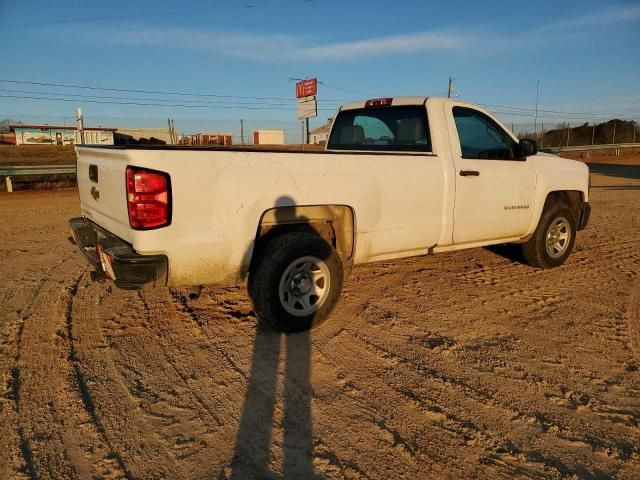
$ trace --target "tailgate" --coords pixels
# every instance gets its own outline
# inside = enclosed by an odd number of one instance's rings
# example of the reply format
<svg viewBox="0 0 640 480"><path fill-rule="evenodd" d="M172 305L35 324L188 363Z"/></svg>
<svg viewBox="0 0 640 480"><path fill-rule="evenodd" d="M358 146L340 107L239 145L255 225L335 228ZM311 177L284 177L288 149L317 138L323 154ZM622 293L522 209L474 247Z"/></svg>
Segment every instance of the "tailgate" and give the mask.
<svg viewBox="0 0 640 480"><path fill-rule="evenodd" d="M126 188L126 169L128 162L127 150L103 149L96 147L77 147L77 180L81 205L81 211L83 215L101 227L127 242L132 243L132 232L129 223Z"/></svg>

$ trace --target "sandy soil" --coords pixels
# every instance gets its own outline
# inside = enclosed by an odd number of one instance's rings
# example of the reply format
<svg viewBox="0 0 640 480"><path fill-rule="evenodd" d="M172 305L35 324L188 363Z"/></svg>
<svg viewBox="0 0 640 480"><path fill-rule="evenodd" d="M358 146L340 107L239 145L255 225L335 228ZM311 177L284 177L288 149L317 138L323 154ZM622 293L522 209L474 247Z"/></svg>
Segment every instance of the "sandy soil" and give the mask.
<svg viewBox="0 0 640 480"><path fill-rule="evenodd" d="M90 282L86 263L67 240L66 219L78 213L76 190L0 194L0 478L335 478L344 479L435 478L640 478L640 167L606 166L594 169L592 196L594 210L590 227L579 234L575 252L562 268L541 272L517 262L514 248L484 249L357 267L346 283L344 295L332 319L310 334L286 336L259 330L243 289L205 290L200 300L189 300L184 290L129 292Z"/></svg>

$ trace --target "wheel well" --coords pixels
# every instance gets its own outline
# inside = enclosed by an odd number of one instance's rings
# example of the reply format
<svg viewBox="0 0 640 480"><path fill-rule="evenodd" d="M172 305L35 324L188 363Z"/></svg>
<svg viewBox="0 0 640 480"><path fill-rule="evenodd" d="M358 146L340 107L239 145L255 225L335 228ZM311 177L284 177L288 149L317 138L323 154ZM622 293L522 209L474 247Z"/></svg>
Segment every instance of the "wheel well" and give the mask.
<svg viewBox="0 0 640 480"><path fill-rule="evenodd" d="M272 208L264 212L257 229L252 256L249 268L250 270L266 245L276 237L289 232L304 231L315 234L334 247L346 270L350 268L353 257L355 224L353 210L347 206L337 205L324 205L322 206L289 206Z"/></svg>
<svg viewBox="0 0 640 480"><path fill-rule="evenodd" d="M544 209L546 209L551 203L562 203L568 206L574 215L574 220L578 221L580 217L580 213L584 197L582 191L564 190L562 191L556 191L550 192L547 196Z"/></svg>

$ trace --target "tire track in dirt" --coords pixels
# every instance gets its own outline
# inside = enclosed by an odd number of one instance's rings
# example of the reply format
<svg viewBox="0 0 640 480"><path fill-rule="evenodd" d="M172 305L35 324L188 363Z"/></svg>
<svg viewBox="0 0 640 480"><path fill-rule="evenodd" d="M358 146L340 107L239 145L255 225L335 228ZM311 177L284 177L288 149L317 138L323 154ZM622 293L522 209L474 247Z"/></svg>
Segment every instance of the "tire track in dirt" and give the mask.
<svg viewBox="0 0 640 480"><path fill-rule="evenodd" d="M20 193L2 196L0 210L0 401L0 478L26 478L35 475L32 456L27 439L20 440L20 419L17 408L17 394L20 384L20 373L18 362L25 320L32 312L32 308L52 277L59 278L59 270L68 268L70 247L65 238L58 236L60 216L75 211L77 207L66 206L60 207L56 202L71 196L67 193L50 192L31 203L31 194Z"/></svg>
<svg viewBox="0 0 640 480"><path fill-rule="evenodd" d="M226 437L229 451L226 464L217 466L221 478L277 477L282 474L285 462L283 429L286 413L283 409L284 400L281 392L276 390L276 385L284 383L282 367L284 352L278 345L282 343L280 335L274 332L263 332L258 326L246 295L236 286L215 292L204 291L199 300L188 300L185 293L175 290L171 291L171 300L176 310L186 316L205 338L211 352L218 358L216 365L229 367L229 375L218 385L224 390L232 389L232 396L219 406L221 413L226 419ZM264 378L254 375L254 371L262 371L255 361L277 366L276 370L272 371ZM245 415L255 421L250 435L258 440L249 439L240 422ZM270 437L272 441L269 451L264 451L263 440ZM251 409L265 413L265 419L258 419ZM230 412L231 404L239 407ZM261 458L269 460L262 465Z"/></svg>
<svg viewBox="0 0 640 480"><path fill-rule="evenodd" d="M596 439L582 434L536 410L528 412L525 404L512 398L504 397L505 389L499 389L478 380L464 379L453 373L446 373L426 363L421 354L414 352L407 354L395 353L395 348L390 349L360 341L355 337L342 341L338 347L333 341L329 349L333 352L338 348L346 348L344 355L356 356L364 361L357 364L370 366L363 371L355 372L351 369L352 382L362 393L362 397L369 398L376 394L369 389L380 392L386 388L385 399L390 399L389 389L393 389L399 394L403 394L407 388L411 390L420 388L428 390L428 398L420 400L428 405L428 410L438 412L446 418L461 418L461 424L467 426L467 435L473 444L483 445L486 450L479 458L503 453L503 446L510 443L514 445L543 435L545 439L538 442L546 447L548 460L534 452L524 453L525 460L542 465L543 469L556 469L557 465L554 452L572 450L574 454L582 457L582 465L588 465L593 450L603 454L607 451L617 452L616 457L624 459L637 454L637 447L633 447L630 440L623 445L613 437L608 442L600 438ZM575 464L575 468L566 466L556 472L560 475L581 473ZM521 433L515 438L498 432L508 432L514 428L514 422L521 425L516 429ZM394 365L384 368L380 367L380 357ZM454 434L464 432L449 425L445 428ZM443 439L442 433L431 432L428 436ZM469 434L468 425L484 425L475 429ZM380 412L386 412L378 401L377 406ZM376 388L370 385L378 382L382 382ZM400 403L396 401L392 403L396 409ZM450 453L455 448L444 448ZM402 378L402 383L398 385L398 378ZM353 332L345 332L341 335L347 335ZM416 395L406 395L412 399Z"/></svg>
<svg viewBox="0 0 640 480"><path fill-rule="evenodd" d="M373 436L385 437L393 446L390 451L397 455L402 451L410 460L417 454L398 432L388 426L371 409L370 414L371 420L368 424L371 430L363 435L361 422L356 419L343 418L342 421L347 423L346 432L335 431L335 411L325 407L324 402L314 402L313 431L332 432L333 436L341 437L339 440L325 436L319 437L314 434L314 463L318 472L327 475L331 478L371 478L367 471L360 467L354 460L363 454L363 450L353 449L353 445L358 443L362 444ZM172 295L178 306L187 311L193 321L201 325L206 335L215 343L222 343L223 356L229 355L229 341L224 338L229 336L228 328L239 328L244 339L243 325L249 320L251 329L246 331L249 348L255 324L255 318L250 310L247 299L235 293L225 295L219 294L224 300L218 302L205 291L201 300L191 301L174 290ZM282 454L282 419L284 415L282 393L278 392L273 406L274 412L274 422L273 429L274 442L271 449L269 467L275 476L281 474ZM344 382L331 375L327 376L328 365L323 364L318 368L314 367L311 379L314 390L321 389L323 393L315 393L313 398L327 400L327 395L335 398L336 391L342 394ZM349 410L347 405L340 405L337 411L345 411ZM250 365L244 364L242 368L249 372ZM225 325L225 317L233 324ZM385 459L381 464L387 464Z"/></svg>
<svg viewBox="0 0 640 480"><path fill-rule="evenodd" d="M0 438L1 451L6 455L6 461L0 461L0 476L28 474L29 478L35 478L32 456L28 443L21 428L17 426L20 382L20 371L18 365L20 358L20 348L25 319L29 316L29 312L36 299L55 267L51 266L45 273L34 289L30 299L25 306L14 308L12 312L7 309L3 309L6 315L5 321L11 322L10 326L5 326L1 339L4 368L2 391L2 416L13 423L14 427L11 432L4 431ZM4 293L0 305L4 307L9 304L9 299L17 295L8 289ZM19 446L19 451L13 450ZM21 471L16 471L19 467Z"/></svg>
<svg viewBox="0 0 640 480"><path fill-rule="evenodd" d="M83 403L84 408L91 422L91 425L99 437L101 445L106 452L102 459L100 467L101 471L100 476L103 478L125 478L129 480L132 478L126 467L122 458L113 448L106 434L101 421L97 414L86 380L80 369L76 351L73 333L73 299L83 278L84 273L74 283L65 313L67 333L67 337L70 343L69 350L69 358L73 365L76 385ZM84 423L79 426L87 430L88 424ZM94 434L93 430L90 434Z"/></svg>
<svg viewBox="0 0 640 480"><path fill-rule="evenodd" d="M526 389L531 390L531 395L539 391L541 385L532 384L530 380L523 385L522 380L515 375L504 375L502 388L491 388L496 376L493 371L479 371L468 366L468 362L456 362L452 364L442 360L442 356L433 356L428 360L431 367L426 366L429 354L411 351L410 355L414 355L418 359L418 365L413 365L413 361L401 354L402 350L401 345L381 344L381 335L367 335L360 331L349 332L367 348L383 352L381 356L399 363L411 363L411 370L425 371L447 385L461 387L467 396L477 399L481 399L490 407L498 407L510 412L516 417L525 418L532 413L512 409L511 404L521 404L525 409L538 408L534 405L529 405L513 395L526 395ZM558 412L548 414L548 425L550 431L559 431L576 439L576 431L588 431L587 425L598 423L596 418L584 418L585 414L591 413L598 414L602 412L627 416L628 421L624 426L631 427L625 432L621 431L621 422L617 419L613 422L609 431L599 432L601 437L608 440L612 445L602 445L612 450L618 449L621 457L639 454L640 447L631 447L635 443L631 440L615 443L618 436L637 437L640 444L640 432L637 427L639 416L631 411L617 410L605 402L591 398L582 392L570 390L563 385L554 385L552 380L546 378L543 388L550 392L556 389L561 392L560 396L544 392L545 398L562 398L561 404L569 408L580 410L583 415L568 424ZM434 373L435 368L455 371L455 377L449 378L446 374ZM455 354L458 350L453 348L454 359L464 360ZM585 443L589 443L587 435L582 439ZM394 351L399 352L397 357L392 356ZM509 383L518 383L509 388ZM554 426L553 422L559 425Z"/></svg>
<svg viewBox="0 0 640 480"><path fill-rule="evenodd" d="M91 407L100 424L104 437L128 476L132 478L184 478L184 474L171 450L157 433L150 419L145 415L139 399L135 397L116 360L120 353L111 340L105 336L102 328L104 324L114 317L114 313L123 309L131 294L114 290L101 284L82 283L74 300L72 314L72 329L77 366L90 399ZM146 353L146 342L132 335L131 340L137 341L138 353ZM135 368L135 357L129 361ZM130 363L125 360L120 364Z"/></svg>
<svg viewBox="0 0 640 480"><path fill-rule="evenodd" d="M12 365L10 369L10 376L7 382L3 396L7 400L11 401L11 405L6 408L10 409L15 419L15 433L19 439L19 446L22 462L2 462L0 473L5 472L8 476L12 463L14 468L19 468L19 471L13 471L14 476L26 473L31 478L37 477L33 456L29 441L25 434L23 426L19 425L21 376L20 367L22 344L22 338L26 320L33 314L33 308L54 271L56 271L68 261L69 256L44 271L41 278L36 283L32 291L27 296L25 292L20 292L31 299L27 303L15 309L15 323L9 331L14 331L15 338L3 339L3 345L15 346ZM0 437L11 438L9 431ZM4 416L8 413L5 409ZM8 290L6 296L10 295ZM13 294L19 298L20 295ZM7 305L3 301L2 305ZM22 467L17 467L21 463Z"/></svg>
<svg viewBox="0 0 640 480"><path fill-rule="evenodd" d="M347 302L361 304L350 317L357 318L366 313L367 321L377 319L371 323L359 323L346 331L351 335L358 336L358 332L367 331L367 327L374 325L377 329L370 336L378 341L389 336L389 326L411 319L408 326L410 330L403 335L405 342L407 335L413 341L422 329L415 327L421 324L420 318L429 311L414 308L410 301L408 308L403 296L394 291L393 282L385 282L377 285L373 295L361 297L356 292ZM631 241L616 245L601 246L603 253L602 257L572 258L561 277L567 278L583 287L585 296L594 288L603 285L607 288L615 288L628 282L628 278L634 278L638 268L637 241ZM507 319L512 312L507 309L490 308L492 300L498 304L510 301L520 293L520 301L523 319L528 317L548 314L550 310L561 306L554 295L544 286L544 280L538 275L518 274L517 270L532 271L526 267L506 268L510 273L508 281L501 281L499 275L503 272L498 271L498 281L487 282L494 284L509 284L521 276L521 281L534 280L533 290L530 285L520 291L516 289L506 289L495 291L483 291L483 298L469 299L471 306L468 301L457 305L451 304L442 308L452 308L463 313L467 311L485 311L492 315L496 314ZM582 393L564 388L562 384L556 384L562 396L568 398L563 402L570 408L574 408L583 413L590 408L594 414L603 415L614 423L622 423L632 428L629 433L638 438L637 417L630 409L618 408L593 398L585 401ZM625 433L609 431L609 444L597 436L583 435L582 441L590 448L588 444L594 445L602 451L609 450L617 453L616 457L624 459L632 456L631 463L638 466L638 452L629 447L629 443L616 443L616 437ZM576 431L568 430L564 423L564 414L560 418L561 425L552 423L543 415L532 416L519 415L527 421L537 422L549 431L557 431L571 443L576 440ZM421 280L408 279L404 284L426 288L426 293L422 292L426 297L432 291L436 293L438 287L432 288L428 285L423 285ZM377 350L374 357L379 357L383 361L393 360L392 352L401 346L395 346L385 351ZM589 422L599 420L595 418L576 424L577 431L589 431ZM447 281L450 277L445 274L441 276L445 278L445 290L455 288L455 284ZM574 289L567 288L562 292L565 298L575 295ZM427 332L427 338L438 343L437 334ZM483 373L473 370L468 372L471 378ZM611 329L610 322L602 321L602 326ZM568 473L562 468L555 473L562 475ZM484 372L487 377L495 376L495 372ZM503 454L522 456L518 451ZM510 401L521 402L521 399L515 398ZM617 332L620 326L616 326L612 329ZM432 325L433 319L425 318ZM614 464L611 471L617 471ZM535 378L533 372L528 376ZM390 309L389 299L393 302ZM531 387L536 390L540 385ZM553 394L549 394L548 398L553 398ZM416 312L421 315L416 319ZM506 372L507 379L511 372ZM575 472L583 473L577 468ZM374 312L366 312L372 308ZM340 329L338 333L342 333L344 329ZM619 335L613 334L612 339ZM554 280L554 284L561 283ZM376 361L370 359L371 364ZM603 434L597 431L596 435ZM365 349L372 347L368 345ZM375 377L375 373L370 374Z"/></svg>
<svg viewBox="0 0 640 480"><path fill-rule="evenodd" d="M73 276L62 270L45 282L33 301L25 318L20 341L20 354L17 365L18 370L16 394L16 404L19 417L18 426L26 469L32 478L83 478L99 476L103 478L122 478L122 473L117 467L109 449L100 439L100 435L83 401L81 387L73 367L72 348L67 321L73 296L81 277L80 269L70 269Z"/></svg>
<svg viewBox="0 0 640 480"><path fill-rule="evenodd" d="M632 348L635 355L636 364L632 368L636 368L640 367L640 279L635 281L632 287L627 312L627 319Z"/></svg>
<svg viewBox="0 0 640 480"><path fill-rule="evenodd" d="M73 326L82 344L76 347L82 360L81 367L91 393L97 414L110 441L134 477L149 475L150 468L164 469L166 478L204 478L221 471L232 454L237 424L245 391L248 364L233 364L233 351L225 352L233 325L224 333L210 338L200 326L201 320L184 312L174 298L177 294L168 295L166 290L136 292L108 291L101 285L90 285L82 294L74 313L74 318L91 318L91 325ZM141 442L153 438L156 450L166 452L166 457L151 468L140 457L127 454L128 448L120 438L122 425L114 425L113 411L125 411L128 419L140 429ZM109 353L110 365L103 375L93 372L96 368L85 355L94 349L83 343L91 336L102 341L101 349ZM117 387L126 391L114 401L112 392ZM102 414L107 394L109 398L109 412ZM91 314L81 313L78 308L87 309L87 304L92 306ZM246 348L252 347L249 334L246 339ZM241 361L248 362L250 355L241 355ZM124 441L134 441L125 435ZM212 322L216 318L209 313ZM100 376L100 385L95 381Z"/></svg>

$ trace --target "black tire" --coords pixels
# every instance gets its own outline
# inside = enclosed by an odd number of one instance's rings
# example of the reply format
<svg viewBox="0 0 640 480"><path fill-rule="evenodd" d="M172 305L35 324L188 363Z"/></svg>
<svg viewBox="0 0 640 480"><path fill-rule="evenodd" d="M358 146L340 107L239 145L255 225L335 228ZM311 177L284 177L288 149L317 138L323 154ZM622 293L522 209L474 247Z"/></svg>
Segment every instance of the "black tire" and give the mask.
<svg viewBox="0 0 640 480"><path fill-rule="evenodd" d="M531 266L547 269L556 267L562 265L570 255L572 251L576 236L576 221L573 212L563 203L550 204L545 207L537 227L532 236L528 241L522 244L522 252L525 259ZM569 237L559 250L555 252L552 247L547 248L547 238L550 233L550 229L557 228L558 225L562 225L564 231L568 232ZM550 253L549 248L554 254ZM563 219L565 223L561 223Z"/></svg>
<svg viewBox="0 0 640 480"><path fill-rule="evenodd" d="M317 326L328 317L338 300L341 292L343 280L343 266L333 247L318 236L309 232L291 232L280 235L269 242L262 251L249 276L248 289L259 321L276 330L289 333L305 331ZM289 311L306 308L299 302L295 302L296 297L288 287L293 285L293 277L290 282L284 279L284 275L300 271L291 269L295 262L306 258L315 258L323 263L326 268L323 284L326 290L322 294L322 303L310 306L318 309L307 315L302 311L294 315Z"/></svg>

